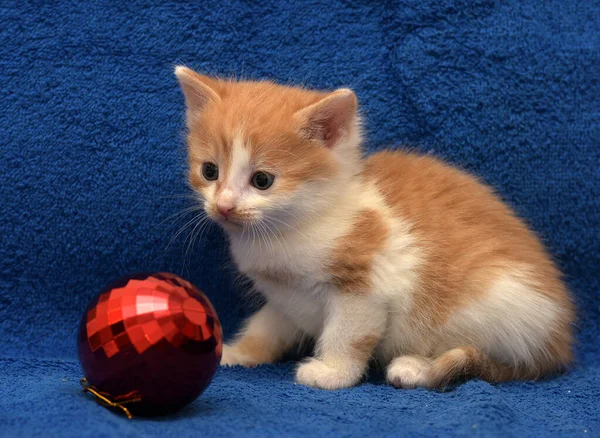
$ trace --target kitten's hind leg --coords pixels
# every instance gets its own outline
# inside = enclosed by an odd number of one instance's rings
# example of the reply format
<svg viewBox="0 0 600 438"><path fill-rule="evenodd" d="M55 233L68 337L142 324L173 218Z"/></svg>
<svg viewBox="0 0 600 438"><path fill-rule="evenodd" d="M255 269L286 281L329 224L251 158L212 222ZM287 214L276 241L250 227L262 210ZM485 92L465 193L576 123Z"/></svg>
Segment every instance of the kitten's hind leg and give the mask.
<svg viewBox="0 0 600 438"><path fill-rule="evenodd" d="M419 387L429 387L429 378L431 367L431 360L425 357L412 355L405 355L395 358L388 366L386 372L387 381L393 386L397 388L411 389Z"/></svg>

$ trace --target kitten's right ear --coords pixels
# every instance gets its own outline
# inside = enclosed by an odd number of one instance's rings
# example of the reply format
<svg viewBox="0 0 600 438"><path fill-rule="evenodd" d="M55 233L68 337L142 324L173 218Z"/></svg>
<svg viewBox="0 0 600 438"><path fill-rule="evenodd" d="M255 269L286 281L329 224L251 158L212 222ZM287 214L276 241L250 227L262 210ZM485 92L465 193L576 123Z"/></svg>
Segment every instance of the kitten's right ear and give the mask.
<svg viewBox="0 0 600 438"><path fill-rule="evenodd" d="M208 102L218 102L220 99L218 92L218 84L216 80L203 75L199 74L188 68L183 66L176 66L175 72L184 95L187 109L188 121L199 114Z"/></svg>

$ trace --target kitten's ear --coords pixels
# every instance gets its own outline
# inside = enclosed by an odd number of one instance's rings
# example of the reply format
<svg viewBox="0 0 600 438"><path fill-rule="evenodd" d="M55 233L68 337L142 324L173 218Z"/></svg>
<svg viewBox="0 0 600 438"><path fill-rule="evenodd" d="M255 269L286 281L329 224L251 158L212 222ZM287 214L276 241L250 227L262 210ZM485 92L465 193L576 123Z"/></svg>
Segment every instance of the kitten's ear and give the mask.
<svg viewBox="0 0 600 438"><path fill-rule="evenodd" d="M196 115L211 101L218 102L220 99L218 92L218 83L215 79L199 74L188 68L183 66L176 66L175 72L184 95L187 109L188 119L192 116Z"/></svg>
<svg viewBox="0 0 600 438"><path fill-rule="evenodd" d="M293 115L298 126L300 135L306 139L323 141L326 147L332 147L351 130L356 119L357 101L355 94L349 89L338 89L328 95L318 102L300 110Z"/></svg>

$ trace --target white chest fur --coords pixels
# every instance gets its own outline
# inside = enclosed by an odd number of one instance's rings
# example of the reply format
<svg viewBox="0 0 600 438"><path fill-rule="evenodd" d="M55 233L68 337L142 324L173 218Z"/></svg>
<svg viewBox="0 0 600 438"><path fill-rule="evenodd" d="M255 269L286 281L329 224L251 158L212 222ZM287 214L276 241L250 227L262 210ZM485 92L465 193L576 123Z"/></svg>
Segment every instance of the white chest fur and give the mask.
<svg viewBox="0 0 600 438"><path fill-rule="evenodd" d="M240 271L252 279L257 290L265 296L269 302L278 308L299 328L307 334L314 336L321 331L326 314L327 303L330 295L333 291L326 268L326 263L335 240L346 233L351 226L351 221L341 217L341 213L317 223L312 223L299 229L295 232L267 240L262 240L248 232L245 236L231 236L232 253Z"/></svg>

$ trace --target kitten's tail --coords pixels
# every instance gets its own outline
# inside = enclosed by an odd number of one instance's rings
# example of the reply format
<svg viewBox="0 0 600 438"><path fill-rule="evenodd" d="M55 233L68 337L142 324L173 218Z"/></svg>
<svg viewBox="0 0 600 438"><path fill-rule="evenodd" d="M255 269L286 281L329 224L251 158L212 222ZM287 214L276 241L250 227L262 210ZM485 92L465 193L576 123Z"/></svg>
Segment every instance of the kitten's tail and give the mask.
<svg viewBox="0 0 600 438"><path fill-rule="evenodd" d="M444 388L454 381L461 378L476 377L489 382L501 382L516 379L534 379L540 376L532 370L519 369L503 364L497 362L493 360L483 352L474 346L455 348L446 352L434 360L429 371L429 384L431 388Z"/></svg>

